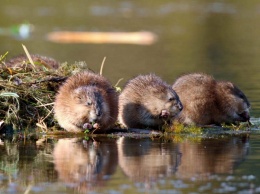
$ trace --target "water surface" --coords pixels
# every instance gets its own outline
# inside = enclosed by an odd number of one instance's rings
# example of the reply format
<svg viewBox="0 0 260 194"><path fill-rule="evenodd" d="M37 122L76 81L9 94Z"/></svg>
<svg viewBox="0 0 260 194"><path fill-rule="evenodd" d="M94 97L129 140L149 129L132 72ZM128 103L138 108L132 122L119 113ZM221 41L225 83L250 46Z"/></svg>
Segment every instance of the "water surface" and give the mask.
<svg viewBox="0 0 260 194"><path fill-rule="evenodd" d="M115 138L96 138L92 139L80 138L44 138L37 141L31 140L22 140L24 141L6 139L1 147L1 170L0 174L1 186L1 193L96 193L208 193L241 193L260 192L260 174L258 170L259 156L259 143L260 137L258 132L253 132L253 136L247 133L206 136L187 137L183 136L177 141L160 138L129 138L125 137Z"/></svg>

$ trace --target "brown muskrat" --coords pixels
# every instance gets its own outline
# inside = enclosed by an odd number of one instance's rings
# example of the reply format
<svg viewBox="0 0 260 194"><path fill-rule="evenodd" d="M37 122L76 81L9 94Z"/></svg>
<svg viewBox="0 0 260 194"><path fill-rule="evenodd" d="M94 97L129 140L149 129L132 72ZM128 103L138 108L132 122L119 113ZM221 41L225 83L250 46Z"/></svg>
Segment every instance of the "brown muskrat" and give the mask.
<svg viewBox="0 0 260 194"><path fill-rule="evenodd" d="M160 78L152 73L148 75L140 75L128 81L124 88L119 97L119 121L124 127L131 128L160 128L166 123L170 123L172 119L179 114L182 109L182 105L176 92L165 82Z"/></svg>
<svg viewBox="0 0 260 194"><path fill-rule="evenodd" d="M14 69L15 70L19 69L28 70L32 70L33 68L40 69L46 68L49 69L58 69L59 65L59 63L54 59L50 57L38 55L39 54L34 54L30 55L35 65L35 67L31 64L29 60L25 54L14 57L6 62L5 63L6 67L10 67Z"/></svg>
<svg viewBox="0 0 260 194"><path fill-rule="evenodd" d="M78 73L68 78L64 84L60 88L56 96L54 108L54 112L60 126L68 131L73 132L80 132L84 130L93 128L103 130L108 128L114 124L117 118L118 112L118 95L107 79L100 75L90 72L86 71L84 72Z"/></svg>
<svg viewBox="0 0 260 194"><path fill-rule="evenodd" d="M183 108L182 112L178 115L177 120L178 121L185 124L206 125L214 124L219 125L222 123L233 123L238 121L243 122L249 121L250 118L249 113L250 104L247 98L243 92L237 87L233 83L226 81L217 81L211 76L205 74L199 73L192 73L179 77L175 82L172 87L176 91L180 98L183 104Z"/></svg>

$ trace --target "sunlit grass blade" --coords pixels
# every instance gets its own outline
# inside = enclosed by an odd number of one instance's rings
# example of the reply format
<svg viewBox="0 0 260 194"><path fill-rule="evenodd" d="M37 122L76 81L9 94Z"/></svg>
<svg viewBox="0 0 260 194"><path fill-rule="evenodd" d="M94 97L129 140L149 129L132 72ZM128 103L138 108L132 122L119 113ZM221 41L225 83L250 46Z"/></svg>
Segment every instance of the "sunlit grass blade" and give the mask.
<svg viewBox="0 0 260 194"><path fill-rule="evenodd" d="M8 50L5 54L0 56L0 61L1 61L7 56L8 52Z"/></svg>
<svg viewBox="0 0 260 194"><path fill-rule="evenodd" d="M1 94L0 92L0 96L5 97L12 97L19 98L19 95L17 93L9 92L2 92Z"/></svg>
<svg viewBox="0 0 260 194"><path fill-rule="evenodd" d="M31 63L34 68L35 66L35 65L27 49L25 45L22 44L22 46L30 63Z"/></svg>
<svg viewBox="0 0 260 194"><path fill-rule="evenodd" d="M100 68L100 75L102 75L103 71L104 64L106 59L106 57L104 57Z"/></svg>

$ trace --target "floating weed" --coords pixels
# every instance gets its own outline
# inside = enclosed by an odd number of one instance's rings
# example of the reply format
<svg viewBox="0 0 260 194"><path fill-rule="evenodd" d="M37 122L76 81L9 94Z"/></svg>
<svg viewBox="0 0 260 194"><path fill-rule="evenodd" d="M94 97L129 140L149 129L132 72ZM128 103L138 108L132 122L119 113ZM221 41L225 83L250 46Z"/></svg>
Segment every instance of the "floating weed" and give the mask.
<svg viewBox="0 0 260 194"><path fill-rule="evenodd" d="M201 129L203 128L194 125L188 126L186 126L180 123L175 122L170 126L165 128L165 133L173 133L175 134L182 133L199 134L201 134L203 130Z"/></svg>
<svg viewBox="0 0 260 194"><path fill-rule="evenodd" d="M186 126L180 123L175 122L170 126L166 124L165 123L163 130L164 132L162 138L166 140L167 141L172 141L177 143L178 142L182 142L186 140L195 141L197 142L201 140L201 134L203 133L203 129L201 127L193 126Z"/></svg>
<svg viewBox="0 0 260 194"><path fill-rule="evenodd" d="M246 122L242 123L242 122L234 124L223 124L222 127L237 131L239 130L246 131L250 130L250 129L252 125L249 120L248 122Z"/></svg>

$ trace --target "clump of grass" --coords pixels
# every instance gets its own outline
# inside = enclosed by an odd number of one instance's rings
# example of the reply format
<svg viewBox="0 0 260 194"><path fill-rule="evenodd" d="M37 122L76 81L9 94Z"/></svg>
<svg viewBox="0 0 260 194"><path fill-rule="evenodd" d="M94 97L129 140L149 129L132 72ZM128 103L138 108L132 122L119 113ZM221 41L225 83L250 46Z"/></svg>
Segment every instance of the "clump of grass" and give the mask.
<svg viewBox="0 0 260 194"><path fill-rule="evenodd" d="M38 68L32 66L32 58L22 62L31 67L26 69L22 68L15 68L6 65L6 57L8 53L0 56L0 122L4 122L4 124L10 126L14 129L24 130L27 129L34 129L37 125L42 131L46 131L48 128L56 125L53 113L53 104L56 93L59 87L67 78L69 76L83 70L89 70L86 63L82 62L76 62L70 65L63 63L59 65L58 69ZM38 61L33 63L35 66L40 65Z"/></svg>

